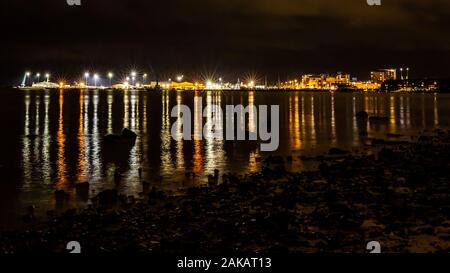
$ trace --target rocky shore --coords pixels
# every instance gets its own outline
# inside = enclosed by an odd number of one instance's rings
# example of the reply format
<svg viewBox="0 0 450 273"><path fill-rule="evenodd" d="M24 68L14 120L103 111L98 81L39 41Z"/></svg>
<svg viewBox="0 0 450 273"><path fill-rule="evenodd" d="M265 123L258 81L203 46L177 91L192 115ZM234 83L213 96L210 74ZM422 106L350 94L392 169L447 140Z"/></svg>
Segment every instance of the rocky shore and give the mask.
<svg viewBox="0 0 450 273"><path fill-rule="evenodd" d="M261 172L244 176L224 175L216 174L210 177L210 186L190 189L183 196L168 196L143 182L143 198L119 196L115 190L102 192L92 200L92 205L81 211L70 210L61 216L50 216L46 223L34 224L21 230L0 234L0 253L29 252L46 252L67 253L66 246L69 241L79 241L83 253L126 252L207 254L224 253L291 253L340 252L365 253L367 241L379 241L383 252L450 252L450 131L436 130L431 136L423 135L411 142L371 140L372 155L351 153L333 148L327 155L303 160L320 160L320 170L300 173L286 172L285 167L293 157L268 157Z"/></svg>

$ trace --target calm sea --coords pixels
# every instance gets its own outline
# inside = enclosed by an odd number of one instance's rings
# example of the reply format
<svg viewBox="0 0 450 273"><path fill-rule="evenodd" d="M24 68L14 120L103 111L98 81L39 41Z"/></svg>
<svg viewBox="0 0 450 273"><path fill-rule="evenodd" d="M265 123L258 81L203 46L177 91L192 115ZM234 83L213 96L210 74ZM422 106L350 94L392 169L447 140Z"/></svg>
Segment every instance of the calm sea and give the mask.
<svg viewBox="0 0 450 273"><path fill-rule="evenodd" d="M365 110L371 115L390 117L387 122L367 124L368 137L385 138L388 132L407 136L438 127L448 127L450 122L450 94L387 94L296 92L253 92L213 91L209 92L159 91L64 90L30 91L3 89L0 93L1 146L0 163L0 225L4 227L19 222L29 205L36 205L38 211L44 212L51 209L62 209L55 202L54 193L55 189L63 189L70 194L70 201L64 206L73 207L85 206L86 202L77 198L74 187L75 183L88 181L95 192L116 187L121 193L137 195L142 189L142 180L165 190L177 192L187 187L207 183L207 176L217 169L222 173L231 172L241 174L258 171L263 158L270 154L293 155L293 160L287 168L297 171L313 168L310 164L299 159L300 155L316 155L326 152L332 147L347 149L360 149L365 141L358 132L363 129L354 116L358 111ZM280 147L275 153L260 153L259 146L245 141L230 143L219 140L175 141L171 136L171 128L176 119L171 117L172 106L179 104L189 105L194 116L201 114L201 110L194 106L194 98L202 96L203 108L207 105L246 105L280 105ZM136 143L131 149L125 151L105 150L101 141L104 134L119 133L123 128L128 128L139 134ZM185 172L193 172L196 176L187 178Z"/></svg>

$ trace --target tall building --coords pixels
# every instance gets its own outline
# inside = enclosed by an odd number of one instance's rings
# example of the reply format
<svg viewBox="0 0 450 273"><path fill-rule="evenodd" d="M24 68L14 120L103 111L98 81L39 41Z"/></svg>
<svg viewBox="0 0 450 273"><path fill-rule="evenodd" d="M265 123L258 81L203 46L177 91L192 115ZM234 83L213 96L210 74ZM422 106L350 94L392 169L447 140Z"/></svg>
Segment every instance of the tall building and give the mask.
<svg viewBox="0 0 450 273"><path fill-rule="evenodd" d="M397 78L397 73L396 69L379 69L375 71L372 71L371 74L371 81L375 83L382 83L388 80L396 80Z"/></svg>

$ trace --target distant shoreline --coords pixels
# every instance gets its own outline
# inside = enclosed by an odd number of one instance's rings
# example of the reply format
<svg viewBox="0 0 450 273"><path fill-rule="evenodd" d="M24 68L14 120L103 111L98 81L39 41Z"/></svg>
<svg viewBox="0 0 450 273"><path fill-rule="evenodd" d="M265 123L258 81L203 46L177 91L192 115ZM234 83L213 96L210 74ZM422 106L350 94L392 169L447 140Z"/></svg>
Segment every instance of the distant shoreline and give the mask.
<svg viewBox="0 0 450 273"><path fill-rule="evenodd" d="M424 93L429 94L443 94L450 93L450 89L448 90L431 91L425 90L413 90L409 91L403 90L399 90L387 91L379 89L377 90L353 89L336 90L324 89L279 89L275 88L261 89L206 89L199 90L185 89L171 89L149 88L135 88L125 89L103 88L81 88L77 87L61 88L38 88L28 87L6 86L5 88L12 89L16 89L24 91L34 91L57 90L77 90L96 91L100 90L111 91L138 91L147 92L160 91L164 91L203 92L212 92L216 91L225 92L251 92L249 91L258 92L307 92L330 93L383 93L422 94Z"/></svg>

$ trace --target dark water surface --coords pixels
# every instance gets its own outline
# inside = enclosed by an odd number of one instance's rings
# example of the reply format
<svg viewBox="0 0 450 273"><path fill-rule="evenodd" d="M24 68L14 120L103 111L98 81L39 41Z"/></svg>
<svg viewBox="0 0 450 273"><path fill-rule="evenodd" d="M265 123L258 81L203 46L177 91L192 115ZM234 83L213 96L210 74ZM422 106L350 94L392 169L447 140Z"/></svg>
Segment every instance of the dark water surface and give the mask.
<svg viewBox="0 0 450 273"><path fill-rule="evenodd" d="M4 89L0 91L1 146L0 167L0 226L5 227L18 222L30 204L36 205L41 212L51 209L62 209L55 203L54 192L58 188L70 193L70 202L66 206L75 207L87 204L76 196L74 185L80 182L90 181L90 190L100 191L104 189L116 188L122 193L137 195L142 189L142 180L169 191L176 191L194 185L207 184L207 176L217 169L221 172L245 173L258 171L261 165L261 159L268 155L259 151L259 146L244 142L227 143L220 140L175 141L171 136L171 128L176 119L171 117L172 107L178 104L188 105L192 110L193 117L200 115L202 110L194 106L194 96L202 96L203 106L214 104L224 105L280 105L280 147L274 154L294 156L288 168L298 171L310 168L307 163L300 160L297 156L322 154L332 147L347 149L360 148L364 140L359 134L361 129L354 114L364 109L371 115L390 117L388 122L367 124L368 137L386 138L387 133L411 135L437 127L448 127L450 122L450 94L387 94L296 92L226 92L222 91L204 92L151 91L67 90L27 91ZM136 145L125 153L117 151L105 151L101 141L104 134L119 133L123 128L129 128L138 134ZM197 175L193 178L186 178L185 172L192 172ZM115 178L115 173L121 173L121 179ZM142 179L139 178L139 168L142 168Z"/></svg>

